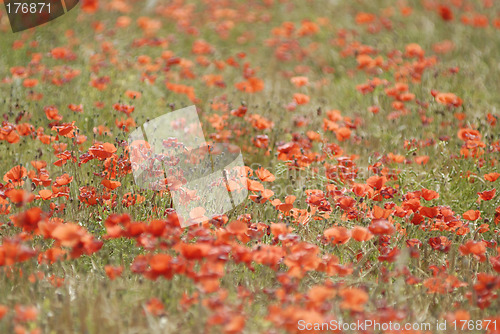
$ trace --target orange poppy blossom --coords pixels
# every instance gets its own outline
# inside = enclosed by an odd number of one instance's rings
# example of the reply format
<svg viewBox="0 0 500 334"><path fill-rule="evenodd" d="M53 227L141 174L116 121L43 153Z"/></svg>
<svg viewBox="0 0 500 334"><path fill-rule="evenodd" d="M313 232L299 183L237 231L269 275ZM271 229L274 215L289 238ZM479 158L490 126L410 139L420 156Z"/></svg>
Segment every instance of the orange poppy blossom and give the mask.
<svg viewBox="0 0 500 334"><path fill-rule="evenodd" d="M24 181L23 178L25 178L28 174L26 168L20 165L11 168L3 177L4 182L7 182L13 186L20 186L24 185Z"/></svg>
<svg viewBox="0 0 500 334"><path fill-rule="evenodd" d="M239 82L235 84L235 87L242 92L253 93L261 92L264 88L264 81L256 77L250 77L243 81Z"/></svg>

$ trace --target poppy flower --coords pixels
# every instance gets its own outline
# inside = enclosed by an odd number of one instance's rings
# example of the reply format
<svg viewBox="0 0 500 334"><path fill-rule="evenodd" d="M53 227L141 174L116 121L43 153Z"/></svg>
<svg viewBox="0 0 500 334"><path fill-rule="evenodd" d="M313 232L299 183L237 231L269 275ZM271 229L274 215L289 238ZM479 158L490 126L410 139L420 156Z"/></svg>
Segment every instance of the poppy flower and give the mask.
<svg viewBox="0 0 500 334"><path fill-rule="evenodd" d="M434 207L427 207L421 206L418 211L422 216L430 218L435 218L438 214L439 213L438 208Z"/></svg>
<svg viewBox="0 0 500 334"><path fill-rule="evenodd" d="M126 90L125 93L126 96L131 99L140 99L142 97L142 93L138 91L132 90Z"/></svg>
<svg viewBox="0 0 500 334"><path fill-rule="evenodd" d="M240 315L234 315L236 316L231 316L228 321L224 325L223 329L225 334L233 334L242 332L245 326L246 320L244 316Z"/></svg>
<svg viewBox="0 0 500 334"><path fill-rule="evenodd" d="M256 147L261 148L268 148L269 144L269 137L266 135L258 135L252 138L252 142Z"/></svg>
<svg viewBox="0 0 500 334"><path fill-rule="evenodd" d="M394 233L395 229L393 225L388 220L384 219L373 219L371 223L368 228L370 232L376 235L390 235Z"/></svg>
<svg viewBox="0 0 500 334"><path fill-rule="evenodd" d="M401 252L397 247L395 247L392 249L390 249L386 247L385 247L381 249L381 254L378 258L379 261L382 262L387 262L392 263L396 261L398 257Z"/></svg>
<svg viewBox="0 0 500 334"><path fill-rule="evenodd" d="M486 201L488 201L494 198L496 193L496 188L494 188L490 190L477 193L480 199Z"/></svg>
<svg viewBox="0 0 500 334"><path fill-rule="evenodd" d="M457 136L462 140L467 142L468 141L478 141L481 139L481 135L479 131L472 129L467 128L463 128L459 130Z"/></svg>
<svg viewBox="0 0 500 334"><path fill-rule="evenodd" d="M231 115L238 117L244 117L248 110L247 106L241 105L243 106L238 107L237 109L231 110Z"/></svg>
<svg viewBox="0 0 500 334"><path fill-rule="evenodd" d="M5 316L8 311L9 310L7 306L3 305L0 304L0 320Z"/></svg>
<svg viewBox="0 0 500 334"><path fill-rule="evenodd" d="M194 87L189 86L180 84L176 84L169 82L165 83L167 89L176 93L183 94L187 96L192 102L196 102L197 100L194 89Z"/></svg>
<svg viewBox="0 0 500 334"><path fill-rule="evenodd" d="M82 0L82 10L85 12L90 13L94 13L97 11L98 7L98 0Z"/></svg>
<svg viewBox="0 0 500 334"><path fill-rule="evenodd" d="M113 190L121 186L121 182L117 181L113 181L108 179L105 179L101 181L101 184L107 188L111 190Z"/></svg>
<svg viewBox="0 0 500 334"><path fill-rule="evenodd" d="M361 184L355 183L352 188L352 192L357 196L359 197L363 197L367 195L371 189L370 186L369 186L365 184Z"/></svg>
<svg viewBox="0 0 500 334"><path fill-rule="evenodd" d="M14 308L15 310L15 320L18 322L25 322L34 321L37 319L39 311L38 310L35 306L24 305L16 304Z"/></svg>
<svg viewBox="0 0 500 334"><path fill-rule="evenodd" d="M351 230L350 232L347 228L340 226L336 226L325 230L324 233L325 238L333 244L335 245L344 244L348 242L350 240L351 236Z"/></svg>
<svg viewBox="0 0 500 334"><path fill-rule="evenodd" d="M47 166L47 162L45 161L32 161L30 162L33 167L38 170L39 170L46 167Z"/></svg>
<svg viewBox="0 0 500 334"><path fill-rule="evenodd" d="M467 242L459 247L459 252L463 255L473 254L480 262L484 262L486 259L485 253L486 251L486 243L482 241L480 241L468 240Z"/></svg>
<svg viewBox="0 0 500 334"><path fill-rule="evenodd" d="M406 45L405 50L405 56L410 58L415 57L419 58L423 58L425 53L421 46L415 43L411 43L411 44Z"/></svg>
<svg viewBox="0 0 500 334"><path fill-rule="evenodd" d="M375 175L370 177L366 180L366 184L376 190L380 190L385 184L387 180L388 179L384 176L381 176Z"/></svg>
<svg viewBox="0 0 500 334"><path fill-rule="evenodd" d="M74 138L77 128L74 124L76 122L74 121L71 123L63 123L59 125L52 126L52 130L57 132L57 135L63 136L69 138Z"/></svg>
<svg viewBox="0 0 500 334"><path fill-rule="evenodd" d="M335 131L335 132L337 140L342 142L350 138L351 136L351 131L349 128L345 127L342 127Z"/></svg>
<svg viewBox="0 0 500 334"><path fill-rule="evenodd" d="M10 189L5 192L5 195L9 198L11 202L17 204L18 206L22 206L23 204L31 202L35 197L35 195L23 189Z"/></svg>
<svg viewBox="0 0 500 334"><path fill-rule="evenodd" d="M262 91L264 88L264 81L258 78L254 77L250 77L245 81L239 82L235 84L235 87L239 90L243 92L252 93L256 93Z"/></svg>
<svg viewBox="0 0 500 334"><path fill-rule="evenodd" d="M439 5L438 8L438 12L441 17L444 21L449 21L453 20L454 16L452 10L447 6L443 5Z"/></svg>
<svg viewBox="0 0 500 334"><path fill-rule="evenodd" d="M498 273L500 273L500 255L499 255L495 257L490 257L490 262L494 270Z"/></svg>
<svg viewBox="0 0 500 334"><path fill-rule="evenodd" d="M360 226L355 226L355 227L351 229L351 235L354 240L361 242L367 241L373 238L373 236L367 228Z"/></svg>
<svg viewBox="0 0 500 334"><path fill-rule="evenodd" d="M303 76L299 76L295 77L292 77L290 80L295 86L299 88L300 87L308 85L309 81L307 77Z"/></svg>
<svg viewBox="0 0 500 334"><path fill-rule="evenodd" d="M443 105L457 107L461 106L463 102L462 99L461 99L454 94L452 93L437 93L435 97L436 102Z"/></svg>
<svg viewBox="0 0 500 334"><path fill-rule="evenodd" d="M116 119L115 120L115 125L120 129L126 132L129 132L131 127L135 127L136 125L136 124L133 118L129 117L125 119L124 118Z"/></svg>
<svg viewBox="0 0 500 334"><path fill-rule="evenodd" d="M193 222L198 222L196 223L204 222L209 220L209 218L205 216L206 211L204 208L200 207L196 207L191 210L189 214L190 217Z"/></svg>
<svg viewBox="0 0 500 334"><path fill-rule="evenodd" d="M0 214L6 215L10 213L11 207L9 204L9 201L1 197L0 198Z"/></svg>
<svg viewBox="0 0 500 334"><path fill-rule="evenodd" d="M85 186L79 188L80 193L78 197L80 201L84 202L88 205L96 205L97 203L97 196L95 188L91 186Z"/></svg>
<svg viewBox="0 0 500 334"><path fill-rule="evenodd" d="M67 185L73 181L73 177L66 173L64 173L64 174L56 178L55 183L55 185L59 186L59 187Z"/></svg>
<svg viewBox="0 0 500 334"><path fill-rule="evenodd" d="M368 107L368 111L375 115L376 114L378 114L380 110L380 107L375 105L373 105Z"/></svg>
<svg viewBox="0 0 500 334"><path fill-rule="evenodd" d="M68 108L71 110L75 112L82 113L83 111L83 105L81 104L78 105L74 104L70 104L69 103Z"/></svg>
<svg viewBox="0 0 500 334"><path fill-rule="evenodd" d="M125 113L126 115L130 115L135 109L135 107L130 105L115 103L113 106L113 108L117 111L119 111Z"/></svg>
<svg viewBox="0 0 500 334"><path fill-rule="evenodd" d="M424 188L423 187L421 191L422 195L422 199L423 198L427 201L428 201L439 198L439 193L435 192L435 191Z"/></svg>
<svg viewBox="0 0 500 334"><path fill-rule="evenodd" d="M425 280L423 284L428 290L427 292L431 294L434 293L443 294L451 292L457 288L462 287L468 285L465 283L460 281L456 276L444 274L442 277L432 277Z"/></svg>
<svg viewBox="0 0 500 334"><path fill-rule="evenodd" d="M185 243L179 243L175 246L175 250L176 250L185 258L189 260L201 259L208 255L209 251L210 251L211 247L209 244L203 243L189 244Z"/></svg>
<svg viewBox="0 0 500 334"><path fill-rule="evenodd" d="M82 239L86 234L84 228L74 223L64 223L66 224L61 224L54 229L51 234L51 237L59 241L62 246L69 247L74 247L80 243Z"/></svg>
<svg viewBox="0 0 500 334"><path fill-rule="evenodd" d="M262 130L271 128L274 126L274 122L262 116L257 114L254 114L249 117L248 118L252 126L257 130Z"/></svg>
<svg viewBox="0 0 500 334"><path fill-rule="evenodd" d="M42 200L47 200L51 198L53 194L51 190L47 189L43 189L39 191L39 198L44 199Z"/></svg>
<svg viewBox="0 0 500 334"><path fill-rule="evenodd" d="M279 199L274 200L273 203L278 210L288 215L290 211L293 207L293 204L296 198L296 197L292 195L288 195L285 199L285 203L281 203L281 201L279 201Z"/></svg>
<svg viewBox="0 0 500 334"><path fill-rule="evenodd" d="M153 255L149 261L149 264L153 273L159 275L167 275L164 277L170 276L172 273L172 262L173 258L170 255L166 254L160 254L162 253Z"/></svg>
<svg viewBox="0 0 500 334"><path fill-rule="evenodd" d="M269 171L266 169L262 167L258 167L260 168L256 171L256 174L262 182L272 182L275 180L275 176Z"/></svg>
<svg viewBox="0 0 500 334"><path fill-rule="evenodd" d="M341 308L357 312L363 312L364 306L367 302L369 298L368 294L364 290L357 288L347 288L340 291L339 294L342 297L342 301L340 305Z"/></svg>
<svg viewBox="0 0 500 334"><path fill-rule="evenodd" d="M451 242L448 238L444 236L439 236L441 237L435 237L429 238L429 244L434 250L438 250L446 253L447 252L449 251L452 243Z"/></svg>
<svg viewBox="0 0 500 334"><path fill-rule="evenodd" d="M106 275L108 276L110 280L113 280L122 275L123 269L123 267L121 266L117 266L107 265L104 267Z"/></svg>
<svg viewBox="0 0 500 334"><path fill-rule="evenodd" d="M162 302L157 298L152 297L154 298L149 299L147 303L145 308L147 312L155 316L159 316L163 314L164 314L164 306Z"/></svg>
<svg viewBox="0 0 500 334"><path fill-rule="evenodd" d="M275 223L271 224L271 233L276 237L278 237L282 235L285 235L292 232L292 228L286 226L286 224L282 223Z"/></svg>
<svg viewBox="0 0 500 334"><path fill-rule="evenodd" d="M191 51L196 54L208 54L213 52L214 51L214 47L204 40L200 39L196 40L195 40L192 46L192 50Z"/></svg>
<svg viewBox="0 0 500 334"><path fill-rule="evenodd" d="M306 104L310 101L310 97L307 95L300 93L295 93L293 96L294 101L297 105L301 105Z"/></svg>
<svg viewBox="0 0 500 334"><path fill-rule="evenodd" d="M91 147L88 150L90 154L96 157L100 160L102 160L106 159L110 157L117 151L116 147L112 144L110 143L106 143L100 144L96 143Z"/></svg>
<svg viewBox="0 0 500 334"><path fill-rule="evenodd" d="M34 87L38 85L38 80L34 78L26 78L23 82L23 86L27 88L30 88Z"/></svg>
<svg viewBox="0 0 500 334"><path fill-rule="evenodd" d="M249 179L247 179L247 187L249 191L256 191L260 192L264 191L264 186L260 182Z"/></svg>
<svg viewBox="0 0 500 334"><path fill-rule="evenodd" d="M59 114L59 113L58 109L54 106L46 106L48 107L44 107L44 111L48 119L51 120L59 121L63 119L63 116Z"/></svg>
<svg viewBox="0 0 500 334"><path fill-rule="evenodd" d="M13 185L14 186L20 186L24 185L24 181L23 178L25 178L28 174L26 168L20 165L17 165L12 168L3 176L3 180Z"/></svg>
<svg viewBox="0 0 500 334"><path fill-rule="evenodd" d="M236 235L243 235L248 231L248 227L246 223L242 221L238 220L236 220L231 222L226 226L226 230L230 233Z"/></svg>
<svg viewBox="0 0 500 334"><path fill-rule="evenodd" d="M274 194L275 193L271 190L269 189L265 189L257 194L255 194L249 195L249 198L253 201L260 204L264 203L270 199Z"/></svg>
<svg viewBox="0 0 500 334"><path fill-rule="evenodd" d="M428 163L430 159L430 157L428 156L417 156L414 158L415 162L416 163L420 165L424 165Z"/></svg>
<svg viewBox="0 0 500 334"><path fill-rule="evenodd" d="M484 178L485 180L490 182L494 182L500 177L500 173L494 172L486 174L485 173Z"/></svg>
<svg viewBox="0 0 500 334"><path fill-rule="evenodd" d="M476 210L468 210L463 214L463 218L470 221L475 221L479 219L480 217L480 211Z"/></svg>
<svg viewBox="0 0 500 334"><path fill-rule="evenodd" d="M359 25L371 23L375 21L376 17L374 14L370 13L362 12L356 13L355 22Z"/></svg>

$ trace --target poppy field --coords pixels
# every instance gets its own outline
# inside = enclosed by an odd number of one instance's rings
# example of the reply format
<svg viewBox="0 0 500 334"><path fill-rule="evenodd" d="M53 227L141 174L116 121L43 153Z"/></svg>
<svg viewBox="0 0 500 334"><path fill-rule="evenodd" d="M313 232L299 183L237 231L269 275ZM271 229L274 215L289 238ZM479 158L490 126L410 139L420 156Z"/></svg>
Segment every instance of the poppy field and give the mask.
<svg viewBox="0 0 500 334"><path fill-rule="evenodd" d="M359 0L355 1L267 0L81 0L73 10L46 24L14 34L2 4L0 15L0 333L456 333L500 333L500 194L496 192L500 181L500 2L493 0ZM158 179L164 188L144 188L135 180L130 135L150 121L192 105L211 151L218 144L242 154L245 198L225 213L207 217L204 208L194 208L185 219L174 208L172 187L182 193L181 202L193 200L198 194L188 189L182 171ZM160 131L165 146L182 145ZM188 128L182 117L172 123Z"/></svg>

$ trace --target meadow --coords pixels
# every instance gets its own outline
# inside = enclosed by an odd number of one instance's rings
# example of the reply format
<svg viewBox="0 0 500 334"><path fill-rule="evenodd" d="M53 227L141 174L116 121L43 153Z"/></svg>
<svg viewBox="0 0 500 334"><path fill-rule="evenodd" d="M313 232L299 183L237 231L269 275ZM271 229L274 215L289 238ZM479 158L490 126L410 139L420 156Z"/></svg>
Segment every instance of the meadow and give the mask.
<svg viewBox="0 0 500 334"><path fill-rule="evenodd" d="M500 333L500 248L499 244L500 198L498 194L500 149L500 2L492 0L306 1L296 0L145 0L81 0L76 8L46 25L13 34L2 4L0 16L0 333L349 333ZM141 189L133 179L127 136L139 126L162 115L195 104L207 141L239 146L246 166L248 198L235 209L183 228L167 191ZM379 322L380 328L321 328L313 324L352 323Z"/></svg>

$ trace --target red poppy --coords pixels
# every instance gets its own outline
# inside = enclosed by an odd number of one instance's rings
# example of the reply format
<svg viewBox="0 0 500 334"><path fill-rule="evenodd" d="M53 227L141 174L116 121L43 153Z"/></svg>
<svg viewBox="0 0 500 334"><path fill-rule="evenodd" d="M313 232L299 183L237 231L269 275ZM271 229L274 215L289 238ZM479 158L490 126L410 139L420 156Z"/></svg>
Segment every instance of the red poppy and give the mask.
<svg viewBox="0 0 500 334"><path fill-rule="evenodd" d="M324 231L324 235L328 241L335 245L341 245L346 243L350 240L351 236L351 230L350 232L347 228L340 226L335 226Z"/></svg>
<svg viewBox="0 0 500 334"><path fill-rule="evenodd" d="M71 122L73 123L65 123L58 125L52 126L52 130L57 132L58 135L63 136L69 138L73 138L75 135L75 133L78 128L74 125L75 121Z"/></svg>
<svg viewBox="0 0 500 334"><path fill-rule="evenodd" d="M98 0L82 0L82 10L85 12L91 13L95 13L97 11L98 7Z"/></svg>
<svg viewBox="0 0 500 334"><path fill-rule="evenodd" d="M490 182L494 182L500 177L500 173L494 172L493 173L485 174L484 177L485 180Z"/></svg>
<svg viewBox="0 0 500 334"><path fill-rule="evenodd" d="M373 236L367 228L359 226L355 226L351 231L352 238L357 241L362 242L367 241L373 238Z"/></svg>
<svg viewBox="0 0 500 334"><path fill-rule="evenodd" d="M25 322L32 321L36 320L38 316L38 312L39 312L36 306L29 306L27 305L25 306L17 304L15 306L15 320L18 322Z"/></svg>
<svg viewBox="0 0 500 334"><path fill-rule="evenodd" d="M101 181L101 184L107 188L111 190L113 190L121 186L121 182L117 181L113 181L108 179L105 179Z"/></svg>
<svg viewBox="0 0 500 334"><path fill-rule="evenodd" d="M100 144L96 143L91 147L89 149L89 153L94 156L98 158L99 160L103 160L108 158L112 156L117 150L115 146L114 145L110 143L106 143Z"/></svg>
<svg viewBox="0 0 500 334"><path fill-rule="evenodd" d="M7 306L3 305L0 304L0 320L5 316L8 311L9 310Z"/></svg>
<svg viewBox="0 0 500 334"><path fill-rule="evenodd" d="M254 77L250 77L245 81L239 82L235 84L235 86L238 90L249 93L254 93L262 91L264 88L264 81L258 78Z"/></svg>
<svg viewBox="0 0 500 334"><path fill-rule="evenodd" d="M122 275L123 269L123 267L121 266L115 266L107 265L104 267L106 275L108 276L110 280L113 280Z"/></svg>
<svg viewBox="0 0 500 334"><path fill-rule="evenodd" d="M422 195L422 199L423 198L427 201L428 201L439 198L439 193L435 192L435 191L424 188L423 187L421 191Z"/></svg>
<svg viewBox="0 0 500 334"><path fill-rule="evenodd" d="M13 185L14 186L21 186L25 183L23 179L28 175L27 172L26 168L20 165L19 165L12 168L3 176L3 180Z"/></svg>
<svg viewBox="0 0 500 334"><path fill-rule="evenodd" d="M294 102L298 105L306 104L310 101L310 97L308 95L300 93L295 93L293 96Z"/></svg>
<svg viewBox="0 0 500 334"><path fill-rule="evenodd" d="M459 252L463 255L473 254L480 262L484 262L486 259L485 253L486 251L486 243L482 241L480 241L468 240L465 244L460 246L459 248Z"/></svg>
<svg viewBox="0 0 500 334"><path fill-rule="evenodd" d="M281 203L278 198L273 201L273 205L280 211L288 215L290 211L293 207L293 204L296 198L296 197L292 195L288 195L285 199L285 203Z"/></svg>
<svg viewBox="0 0 500 334"><path fill-rule="evenodd" d="M496 192L496 188L493 188L493 189L486 191L482 191L484 192L477 193L480 199L487 201L492 200L495 196Z"/></svg>
<svg viewBox="0 0 500 334"><path fill-rule="evenodd" d="M146 311L151 314L155 316L159 316L163 314L164 314L164 306L162 302L157 298L152 297L146 304Z"/></svg>
<svg viewBox="0 0 500 334"><path fill-rule="evenodd" d="M35 197L35 195L22 189L10 189L5 192L5 194L11 201L13 203L17 204L18 206L22 206L23 204L31 202Z"/></svg>
<svg viewBox="0 0 500 334"><path fill-rule="evenodd" d="M341 290L339 294L342 298L341 308L359 312L363 310L365 305L369 298L368 294L364 290L357 288L349 288Z"/></svg>
<svg viewBox="0 0 500 334"><path fill-rule="evenodd" d="M463 218L470 221L475 221L479 219L480 217L480 211L476 210L468 210L463 214Z"/></svg>
<svg viewBox="0 0 500 334"><path fill-rule="evenodd" d="M429 238L429 244L434 250L438 250L446 253L450 250L451 244L452 244L450 240L444 236L439 236L441 237L435 237Z"/></svg>
<svg viewBox="0 0 500 334"><path fill-rule="evenodd" d="M446 21L450 21L453 20L454 16L453 13L449 7L444 5L439 5L438 8L438 12L442 19Z"/></svg>
<svg viewBox="0 0 500 334"><path fill-rule="evenodd" d="M394 233L395 229L394 227L388 220L384 219L373 219L372 222L369 227L370 232L376 235L389 235Z"/></svg>
<svg viewBox="0 0 500 334"><path fill-rule="evenodd" d="M261 181L266 182L272 182L275 180L275 176L269 171L266 169L262 167L259 167L259 168L256 172L257 175Z"/></svg>

